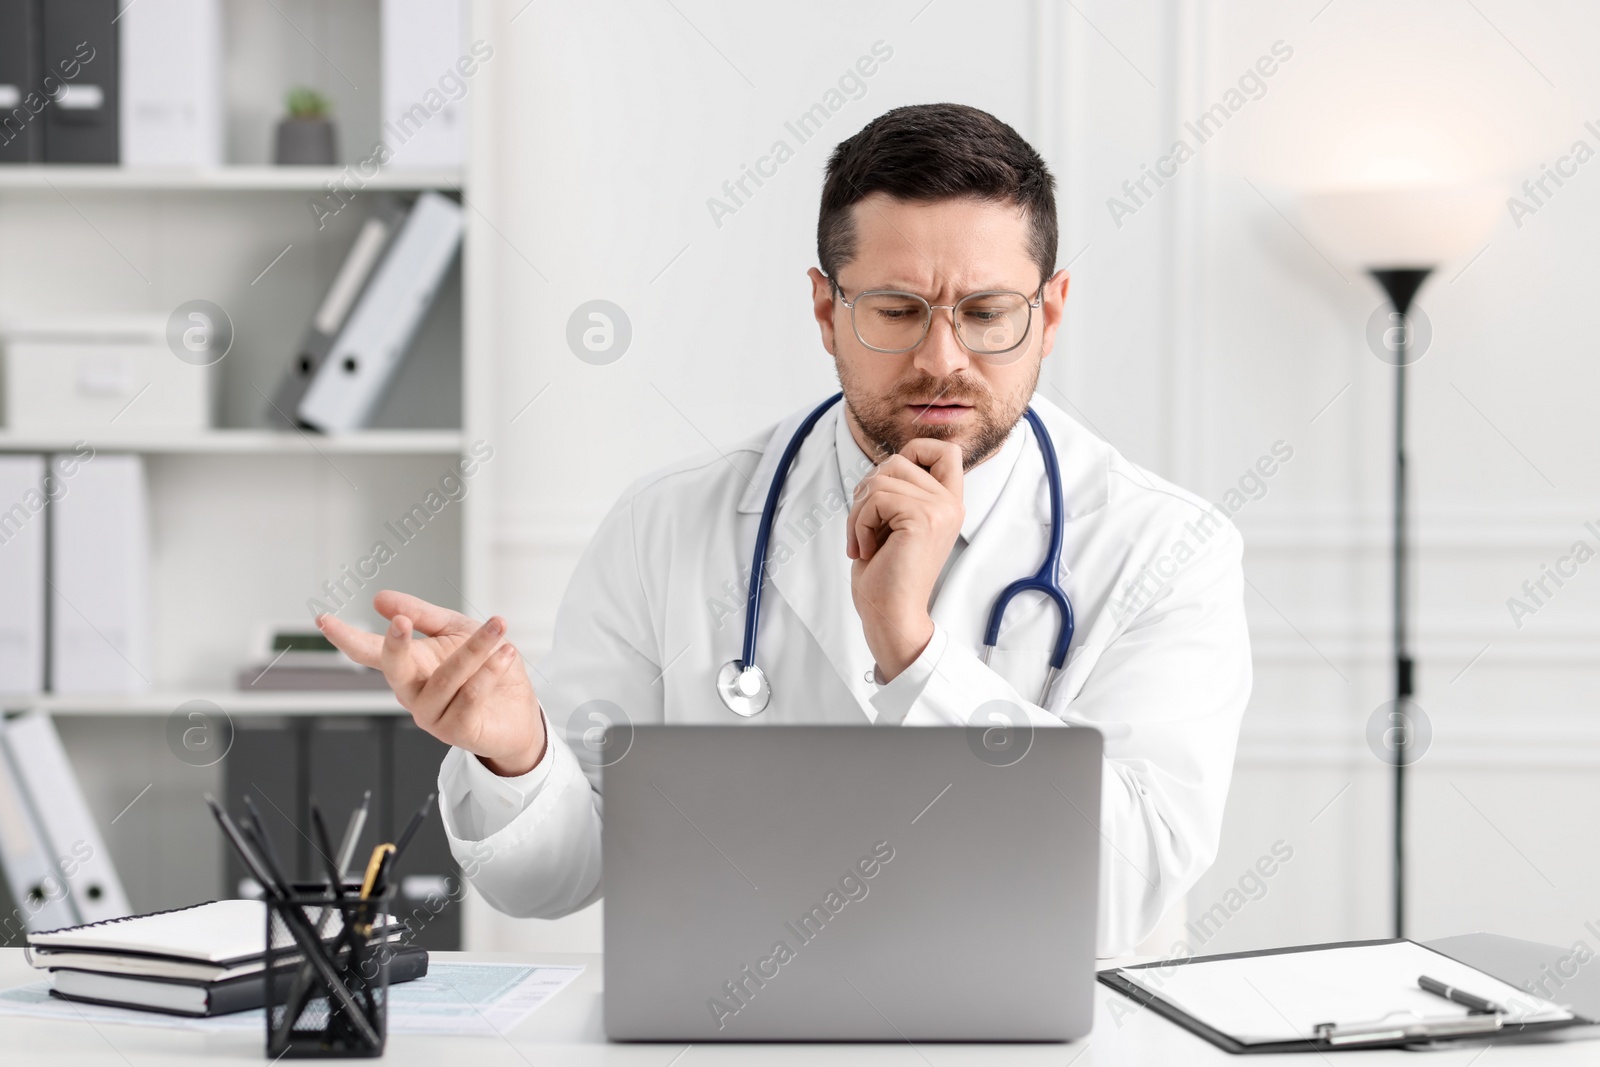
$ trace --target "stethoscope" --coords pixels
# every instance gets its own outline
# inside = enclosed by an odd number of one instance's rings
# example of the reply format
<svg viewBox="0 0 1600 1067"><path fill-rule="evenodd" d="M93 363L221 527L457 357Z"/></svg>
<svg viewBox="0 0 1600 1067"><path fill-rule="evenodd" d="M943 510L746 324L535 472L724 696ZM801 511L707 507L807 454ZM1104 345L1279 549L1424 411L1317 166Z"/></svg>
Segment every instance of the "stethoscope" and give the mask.
<svg viewBox="0 0 1600 1067"><path fill-rule="evenodd" d="M717 690L726 708L741 716L750 717L762 712L770 702L771 688L765 673L755 662L761 598L765 579L769 539L781 493L798 451L819 419L843 396L838 392L809 413L792 436L780 458L762 510L752 561L741 658L724 664L717 676ZM1055 448L1043 422L1030 407L1024 413L1038 442L1049 485L1051 524L1047 555L1037 572L1012 582L1001 591L989 614L981 657L986 666L997 643L1005 613L1012 599L1021 592L1039 592L1050 598L1058 608L1060 620L1050 664L1038 703L1045 706L1054 682L1063 667L1074 632L1074 617L1070 601L1057 581L1062 545L1063 492Z"/></svg>

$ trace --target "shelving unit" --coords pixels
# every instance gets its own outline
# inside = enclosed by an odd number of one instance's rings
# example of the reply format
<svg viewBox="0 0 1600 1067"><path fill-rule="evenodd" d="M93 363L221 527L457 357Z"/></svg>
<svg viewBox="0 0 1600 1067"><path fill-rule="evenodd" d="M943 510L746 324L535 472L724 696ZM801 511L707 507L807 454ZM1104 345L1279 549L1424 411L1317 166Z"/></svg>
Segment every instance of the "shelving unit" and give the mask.
<svg viewBox="0 0 1600 1067"><path fill-rule="evenodd" d="M430 520L422 535L400 544L388 530L448 477L475 438L464 430L463 270L459 262L446 278L371 429L334 436L283 428L268 419L269 400L380 187L392 192L461 184L463 173L397 173L370 184L333 218L319 221L306 207L335 169L250 167L168 177L110 167L0 167L0 247L39 249L43 269L0 273L0 321L127 314L164 315L190 298L212 299L234 319L234 344L221 363L217 424L205 430L83 425L0 430L0 453L71 451L85 441L99 454L134 453L144 457L152 527L153 692L219 691L230 686L262 624L305 623L323 606L371 623L370 594L388 584L444 604L463 605L465 530L477 505L470 494ZM398 552L372 588L342 603L323 590L382 539ZM93 703L106 714L118 710L113 697ZM128 707L151 708L149 696L137 695ZM72 265L51 271L51 255ZM244 700L241 714L262 706ZM333 693L330 707L349 699Z"/></svg>
<svg viewBox="0 0 1600 1067"><path fill-rule="evenodd" d="M204 700L223 708L232 716L279 715L404 715L404 710L389 691L320 692L218 690L158 691L125 696L63 695L24 696L11 699L0 697L0 709L15 708L19 710L43 709L55 715L92 716L165 716L182 705L194 700Z"/></svg>
<svg viewBox="0 0 1600 1067"><path fill-rule="evenodd" d="M70 451L78 441L91 440L97 449L114 452L133 452L152 455L169 454L298 455L457 455L463 450L463 434L449 430L370 430L338 435L324 435L271 430L219 429L197 432L119 430L109 434L96 426L45 432L0 433L0 453Z"/></svg>
<svg viewBox="0 0 1600 1067"><path fill-rule="evenodd" d="M434 190L459 199L473 185L469 167L360 174L357 167L276 167L262 162L286 87L315 84L334 99L343 160L358 161L378 139L378 1L296 7L297 26L270 0L228 0L228 166L207 170L134 169L111 166L0 165L0 322L96 315L167 315L189 299L210 299L233 319L234 344L221 363L217 420L202 432L109 425L14 429L0 426L0 454L66 452L85 440L100 454L133 453L144 458L151 516L153 669L147 691L120 695L0 694L0 712L51 711L136 908L171 907L224 890L222 846L196 797L229 789L227 763L194 767L171 745L167 719L189 700L209 700L231 716L242 742L278 731L335 739L330 751L368 773L363 738L386 737L388 787L396 798L431 788L428 768L404 755L434 748L388 691L240 692L233 675L252 660L251 640L262 624L308 624L312 605L380 540L388 540L396 557L340 608L343 618L372 625L371 593L394 587L463 611L490 600L482 584L493 462L482 464L415 537L400 541L389 531L492 435L483 421L486 348L468 316L482 319L485 297L468 283L482 278L484 221L470 210L460 255L414 340L403 368L369 429L335 436L283 429L267 418L268 401L376 197ZM336 212L318 212L330 184L356 191ZM365 91L350 89L329 64L333 61Z"/></svg>
<svg viewBox="0 0 1600 1067"><path fill-rule="evenodd" d="M464 183L464 173L458 169L377 171L372 177L363 177L352 167L286 166L243 165L199 170L87 165L18 165L0 167L0 190L103 190L194 191L219 190L248 191L321 191L330 183L350 182L362 191L460 190Z"/></svg>

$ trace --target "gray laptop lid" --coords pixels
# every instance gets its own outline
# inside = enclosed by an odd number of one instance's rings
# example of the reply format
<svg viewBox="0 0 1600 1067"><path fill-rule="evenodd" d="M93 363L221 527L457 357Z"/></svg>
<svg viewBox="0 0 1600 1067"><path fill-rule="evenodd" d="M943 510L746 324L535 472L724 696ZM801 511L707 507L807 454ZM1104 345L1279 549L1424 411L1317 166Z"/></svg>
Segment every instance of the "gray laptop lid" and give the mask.
<svg viewBox="0 0 1600 1067"><path fill-rule="evenodd" d="M625 756L604 770L605 1016L607 1035L616 1040L1067 1040L1091 1028L1097 914L1101 735L1088 728L988 731L960 727L754 726L637 726Z"/></svg>

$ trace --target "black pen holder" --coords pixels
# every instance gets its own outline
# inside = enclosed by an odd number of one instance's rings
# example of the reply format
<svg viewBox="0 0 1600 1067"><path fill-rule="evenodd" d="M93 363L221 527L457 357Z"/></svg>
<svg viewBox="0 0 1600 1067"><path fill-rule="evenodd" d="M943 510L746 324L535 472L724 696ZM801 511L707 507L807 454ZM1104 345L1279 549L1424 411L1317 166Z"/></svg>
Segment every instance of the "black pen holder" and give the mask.
<svg viewBox="0 0 1600 1067"><path fill-rule="evenodd" d="M387 932L376 926L395 894L392 887L365 900L351 896L332 900L325 889L315 892L299 884L287 899L267 899L266 1010L266 1054L269 1059L378 1057L384 1053L387 1031L388 963L392 953Z"/></svg>

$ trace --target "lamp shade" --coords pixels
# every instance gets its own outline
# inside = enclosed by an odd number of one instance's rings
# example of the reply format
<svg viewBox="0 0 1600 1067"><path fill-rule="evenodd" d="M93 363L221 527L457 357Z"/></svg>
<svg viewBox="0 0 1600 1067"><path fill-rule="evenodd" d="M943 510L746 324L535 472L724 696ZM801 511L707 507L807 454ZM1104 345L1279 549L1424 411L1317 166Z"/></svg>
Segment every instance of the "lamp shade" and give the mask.
<svg viewBox="0 0 1600 1067"><path fill-rule="evenodd" d="M1328 256L1365 269L1430 268L1481 248L1503 210L1503 190L1493 185L1429 186L1372 186L1305 193L1301 199L1301 214L1311 241Z"/></svg>

